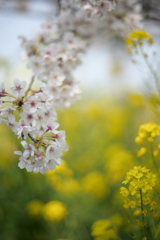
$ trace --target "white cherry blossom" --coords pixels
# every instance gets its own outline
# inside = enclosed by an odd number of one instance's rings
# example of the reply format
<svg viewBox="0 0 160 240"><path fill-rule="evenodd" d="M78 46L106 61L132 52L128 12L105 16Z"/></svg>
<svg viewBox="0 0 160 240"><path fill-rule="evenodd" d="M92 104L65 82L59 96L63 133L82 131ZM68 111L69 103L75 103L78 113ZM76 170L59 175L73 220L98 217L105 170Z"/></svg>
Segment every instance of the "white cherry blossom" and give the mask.
<svg viewBox="0 0 160 240"><path fill-rule="evenodd" d="M14 84L10 86L10 88L16 96L21 97L22 97L25 91L25 88L27 84L27 82L25 81L20 82L19 79L14 79Z"/></svg>

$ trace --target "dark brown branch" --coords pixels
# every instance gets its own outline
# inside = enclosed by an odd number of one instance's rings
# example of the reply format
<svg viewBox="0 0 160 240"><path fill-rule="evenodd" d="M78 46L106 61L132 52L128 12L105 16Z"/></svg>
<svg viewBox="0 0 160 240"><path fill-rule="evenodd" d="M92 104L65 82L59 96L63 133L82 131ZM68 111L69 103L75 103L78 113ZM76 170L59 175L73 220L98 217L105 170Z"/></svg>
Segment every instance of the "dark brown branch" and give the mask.
<svg viewBox="0 0 160 240"><path fill-rule="evenodd" d="M35 140L30 134L31 133L28 133L28 137L36 144L40 141L39 140Z"/></svg>

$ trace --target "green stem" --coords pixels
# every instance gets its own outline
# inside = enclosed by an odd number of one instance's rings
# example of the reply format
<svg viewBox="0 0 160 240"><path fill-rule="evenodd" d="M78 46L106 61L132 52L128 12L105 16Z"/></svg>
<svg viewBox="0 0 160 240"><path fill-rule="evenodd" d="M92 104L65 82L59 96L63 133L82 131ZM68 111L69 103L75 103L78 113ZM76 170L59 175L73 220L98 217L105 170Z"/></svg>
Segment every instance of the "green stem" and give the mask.
<svg viewBox="0 0 160 240"><path fill-rule="evenodd" d="M153 146L152 142L150 143L151 155L153 164L157 173L160 179L160 175L158 170L158 166L157 166L153 152Z"/></svg>
<svg viewBox="0 0 160 240"><path fill-rule="evenodd" d="M141 212L145 211L144 210L143 203L143 199L142 190L140 189L141 203ZM144 215L142 213L142 222L144 226Z"/></svg>
<svg viewBox="0 0 160 240"><path fill-rule="evenodd" d="M144 210L143 203L143 199L142 190L140 189L141 203L141 212L143 227L143 237L146 237L145 225L145 221L144 214L142 213Z"/></svg>
<svg viewBox="0 0 160 240"><path fill-rule="evenodd" d="M57 0L57 16L61 15L60 14L61 8L61 0Z"/></svg>
<svg viewBox="0 0 160 240"><path fill-rule="evenodd" d="M155 81L158 92L160 95L160 88L159 77L158 76L154 70L152 66L148 60L145 56L145 55L141 47L140 46L140 51L144 58L145 63L148 68L150 71Z"/></svg>

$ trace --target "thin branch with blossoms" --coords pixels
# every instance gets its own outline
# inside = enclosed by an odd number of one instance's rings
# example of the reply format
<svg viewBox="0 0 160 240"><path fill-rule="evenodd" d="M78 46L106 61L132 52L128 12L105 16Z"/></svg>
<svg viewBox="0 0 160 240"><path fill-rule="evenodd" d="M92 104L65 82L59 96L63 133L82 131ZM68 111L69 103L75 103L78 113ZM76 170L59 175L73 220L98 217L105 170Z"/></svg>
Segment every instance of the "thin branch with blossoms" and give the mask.
<svg viewBox="0 0 160 240"><path fill-rule="evenodd" d="M57 115L55 108L57 106L64 108L69 107L79 99L81 91L79 87L79 83L74 79L72 72L80 65L82 56L85 52L87 48L97 37L105 34L109 36L119 36L123 37L127 32L136 28L141 28L142 23L141 6L137 0L120 1L108 0L88 0L58 0L58 15L56 19L48 21L42 25L42 31L32 40L28 40L22 36L22 46L24 51L26 66L32 70L33 76L27 90L26 88L27 82L15 79L10 88L14 94L10 94L6 90L3 82L0 87L0 104L2 108L0 113L1 121L10 127L18 137L22 139L21 144L24 148L23 152L15 150L15 154L19 155L19 168L25 168L29 172L36 172L46 173L49 169L52 170L61 163L61 158L64 152L68 151L68 147L65 140L65 132L57 129L59 125L56 121ZM30 92L32 86L35 78L43 83L38 90ZM6 97L11 97L10 106L3 106L7 102Z"/></svg>

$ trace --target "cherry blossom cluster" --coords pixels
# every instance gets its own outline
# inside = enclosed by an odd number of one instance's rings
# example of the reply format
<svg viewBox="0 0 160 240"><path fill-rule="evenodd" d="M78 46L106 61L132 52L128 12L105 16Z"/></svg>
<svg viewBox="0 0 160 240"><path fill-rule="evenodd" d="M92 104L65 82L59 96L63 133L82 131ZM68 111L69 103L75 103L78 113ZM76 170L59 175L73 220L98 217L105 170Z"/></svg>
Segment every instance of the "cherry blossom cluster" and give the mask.
<svg viewBox="0 0 160 240"><path fill-rule="evenodd" d="M1 122L7 124L15 133L18 137L22 139L21 144L25 150L23 152L19 151L15 151L15 155L16 154L20 156L18 165L21 169L25 168L28 172L32 171L36 173L40 172L44 174L50 169L51 170L55 169L55 167L61 163L61 158L63 155L63 151L67 151L68 147L65 140L65 132L56 130L59 125L55 120L57 115L53 105L52 96L49 96L45 91L47 87L43 83L39 90L29 94L29 90L25 90L26 84L28 84L24 81L21 82L17 79L15 79L13 85L9 86L13 93L8 93L3 82L0 87L0 92L1 106L2 108L0 112ZM10 106L3 107L6 103L10 103ZM30 140L31 144L28 143Z"/></svg>
<svg viewBox="0 0 160 240"><path fill-rule="evenodd" d="M87 48L87 47L96 37L100 35L104 37L104 33L111 36L112 35L125 36L126 33L136 28L141 28L141 22L142 18L141 13L141 5L137 3L137 0L121 0L117 1L111 0L66 0L61 0L59 16L53 20L49 20L43 24L41 33L33 40L28 40L23 37L22 45L24 50L24 54L28 68L32 69L34 75L40 80L47 83L48 92L54 96L53 100L55 105L62 107L68 107L73 104L79 99L81 91L77 82L73 77L73 71L81 62L81 57Z"/></svg>
<svg viewBox="0 0 160 240"><path fill-rule="evenodd" d="M27 168L27 171L46 173L49 169L52 170L61 163L61 158L64 152L68 150L65 139L65 132L56 130L59 125L56 121L57 114L55 108L56 106L63 107L68 107L76 102L80 97L81 92L78 83L73 76L73 71L81 62L81 57L84 53L89 45L98 37L104 37L106 33L109 36L124 36L127 32L137 28L141 28L141 6L137 0L59 0L59 12L57 17L53 20L49 20L43 24L41 32L33 40L27 40L24 36L22 39L23 54L27 67L31 69L33 73L33 79L26 90L27 82L16 79L10 87L12 93L8 93L3 82L0 86L0 121L9 126L21 140L21 144L24 148L23 152L15 150L15 154L19 155L19 168ZM41 81L41 86L37 91L33 91L32 86L35 78Z"/></svg>

